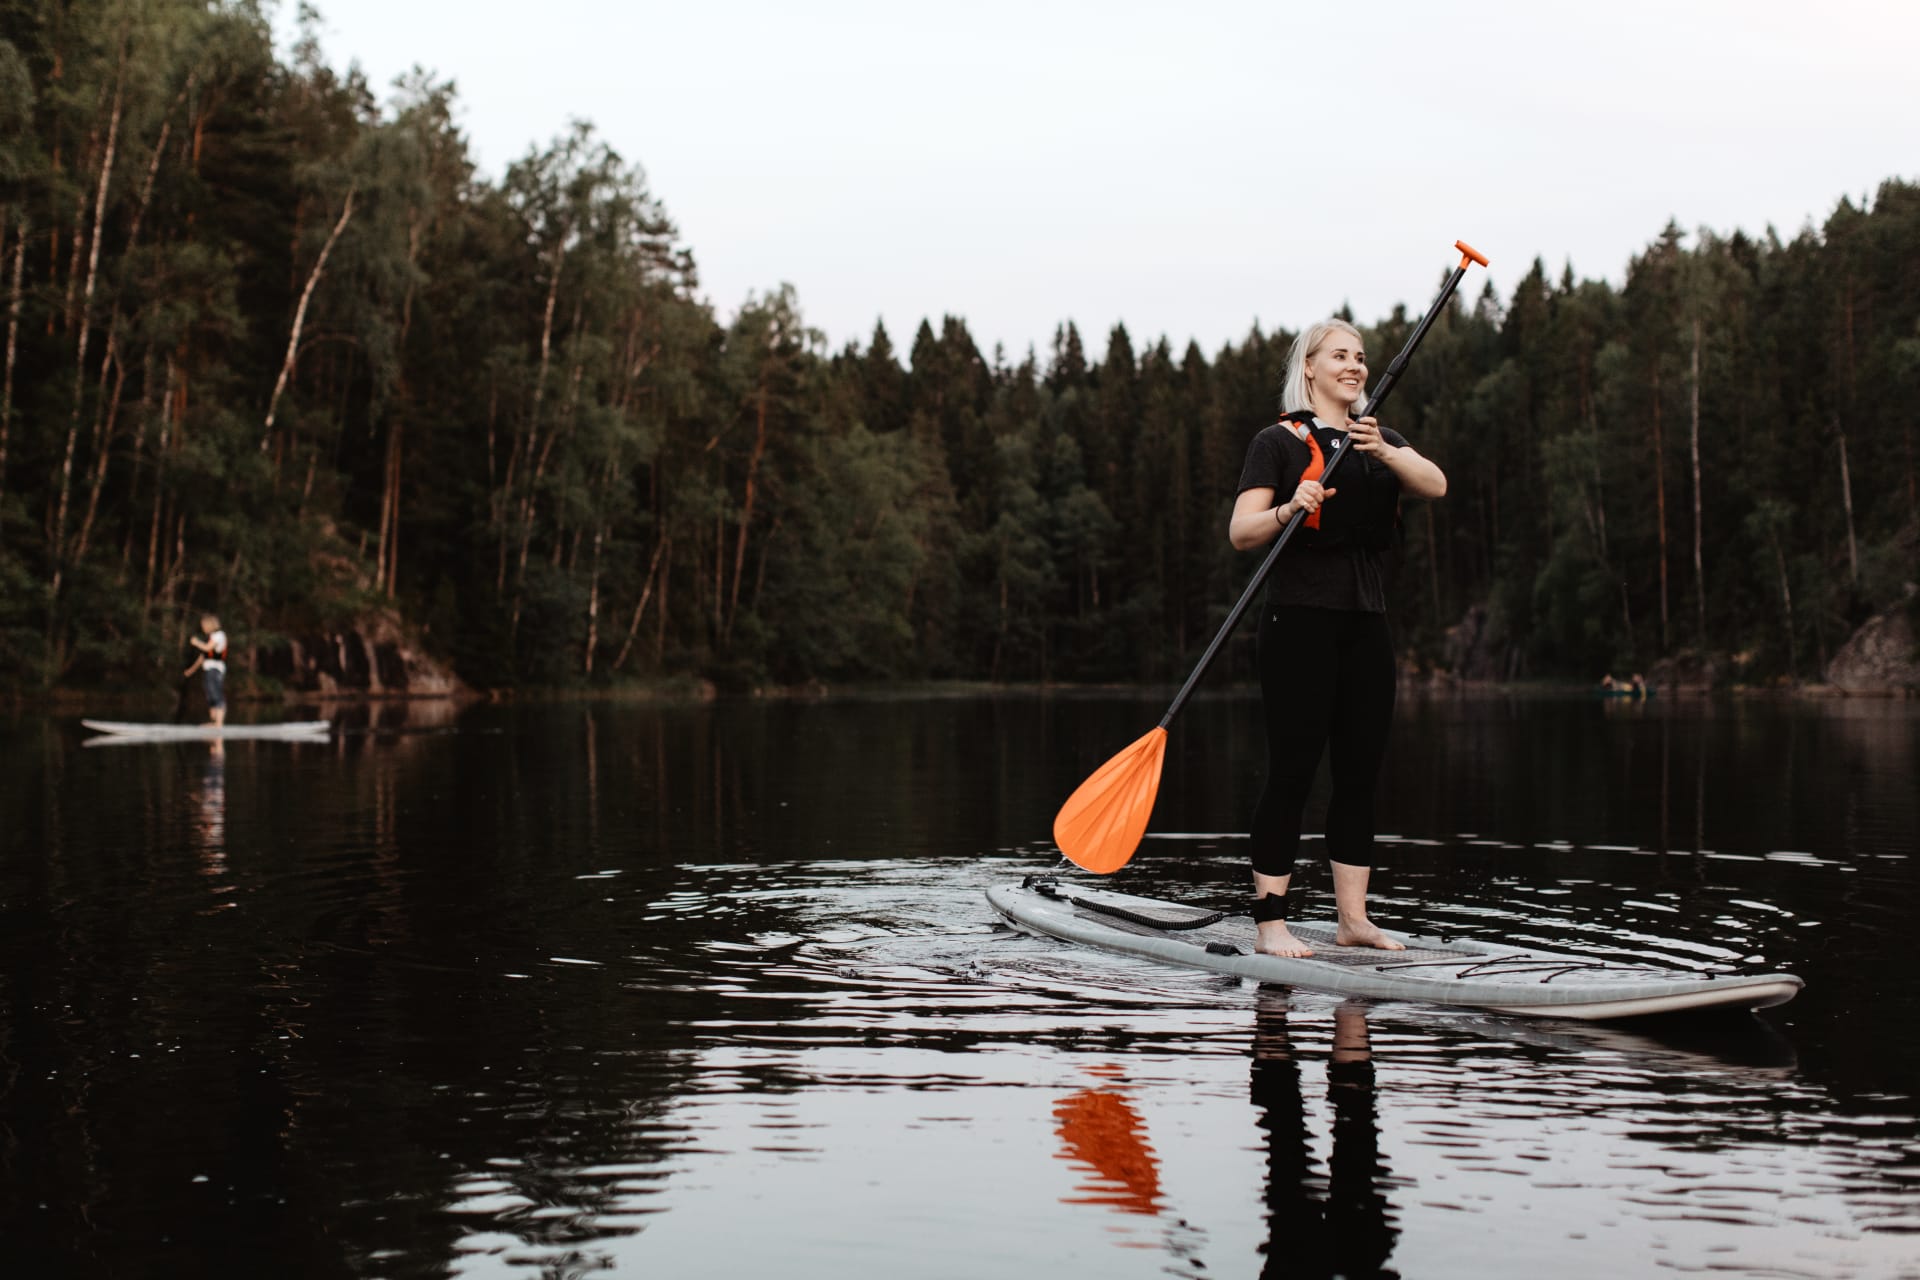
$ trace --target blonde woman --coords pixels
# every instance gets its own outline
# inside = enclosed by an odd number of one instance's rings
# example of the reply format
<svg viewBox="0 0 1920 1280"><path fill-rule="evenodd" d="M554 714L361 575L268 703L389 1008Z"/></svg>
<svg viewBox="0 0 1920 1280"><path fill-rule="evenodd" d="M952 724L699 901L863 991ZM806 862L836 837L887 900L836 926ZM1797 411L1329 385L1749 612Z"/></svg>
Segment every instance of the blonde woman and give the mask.
<svg viewBox="0 0 1920 1280"><path fill-rule="evenodd" d="M1351 418L1364 402L1368 373L1363 337L1351 324L1332 318L1307 327L1291 348L1282 400L1284 417L1255 436L1249 447L1230 524L1229 541L1240 551L1269 546L1298 512L1307 514L1268 579L1258 632L1258 655L1270 760L1269 777L1252 823L1252 863L1259 951L1289 957L1313 953L1287 926L1286 898L1298 849L1305 804L1323 752L1329 754L1333 792L1324 823L1336 897L1338 945L1403 949L1370 921L1365 907L1374 838L1374 799L1395 701L1395 670L1381 562L1395 535L1401 497L1438 499L1448 486L1441 469L1371 417ZM1338 447L1361 455L1342 462L1329 488L1318 482Z"/></svg>

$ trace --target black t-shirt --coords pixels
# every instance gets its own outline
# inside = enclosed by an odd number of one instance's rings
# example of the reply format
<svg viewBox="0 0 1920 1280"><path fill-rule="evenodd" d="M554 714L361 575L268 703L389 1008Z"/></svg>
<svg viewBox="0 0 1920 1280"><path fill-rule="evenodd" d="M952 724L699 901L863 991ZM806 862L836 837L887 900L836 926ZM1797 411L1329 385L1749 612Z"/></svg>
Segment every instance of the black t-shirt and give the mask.
<svg viewBox="0 0 1920 1280"><path fill-rule="evenodd" d="M1366 547L1308 547L1297 537L1288 543L1266 584L1267 607L1302 606L1381 613L1387 609L1383 570L1383 553ZM1276 507L1291 499L1306 465L1306 449L1288 445L1299 440L1284 421L1261 430L1250 443L1237 492L1263 487L1274 489ZM1342 480L1357 480L1356 469L1369 463L1380 472L1387 469L1364 454L1341 463L1331 486L1336 492L1328 503L1340 503ZM1408 446L1405 438L1391 429L1381 428L1382 439L1396 447Z"/></svg>

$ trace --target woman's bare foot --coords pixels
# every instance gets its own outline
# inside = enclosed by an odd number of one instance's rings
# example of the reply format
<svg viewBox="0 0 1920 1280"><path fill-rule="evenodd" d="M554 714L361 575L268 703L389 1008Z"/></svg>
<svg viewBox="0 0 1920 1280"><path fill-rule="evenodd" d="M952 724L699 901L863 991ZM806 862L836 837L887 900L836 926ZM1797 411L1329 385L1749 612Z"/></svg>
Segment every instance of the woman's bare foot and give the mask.
<svg viewBox="0 0 1920 1280"><path fill-rule="evenodd" d="M1340 946L1362 946L1391 951L1406 949L1404 944L1391 938L1365 918L1352 922L1343 920L1338 924L1335 941Z"/></svg>
<svg viewBox="0 0 1920 1280"><path fill-rule="evenodd" d="M1258 940L1256 950L1261 953L1286 957L1307 957L1313 954L1311 948L1292 934L1284 920L1257 923Z"/></svg>

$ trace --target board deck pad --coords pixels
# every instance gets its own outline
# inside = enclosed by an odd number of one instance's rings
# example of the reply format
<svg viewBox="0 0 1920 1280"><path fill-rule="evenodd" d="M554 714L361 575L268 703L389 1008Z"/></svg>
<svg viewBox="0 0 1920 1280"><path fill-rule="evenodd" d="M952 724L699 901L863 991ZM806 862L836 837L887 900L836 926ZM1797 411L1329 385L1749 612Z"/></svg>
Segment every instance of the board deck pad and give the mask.
<svg viewBox="0 0 1920 1280"><path fill-rule="evenodd" d="M1738 974L1712 973L1512 946L1489 941L1426 937L1387 931L1408 948L1402 951L1338 946L1331 922L1290 922L1291 931L1315 950L1311 957L1282 957L1257 953L1252 919L1040 877L1030 877L1023 884L997 886L986 893L992 907L1016 928L1110 951L1269 982L1385 999L1402 998L1528 1014L1596 1020L1719 1007L1757 1009L1786 1002L1803 986L1801 978L1785 973ZM1168 928L1154 927L1153 919L1183 921ZM1202 916L1213 922L1193 927Z"/></svg>

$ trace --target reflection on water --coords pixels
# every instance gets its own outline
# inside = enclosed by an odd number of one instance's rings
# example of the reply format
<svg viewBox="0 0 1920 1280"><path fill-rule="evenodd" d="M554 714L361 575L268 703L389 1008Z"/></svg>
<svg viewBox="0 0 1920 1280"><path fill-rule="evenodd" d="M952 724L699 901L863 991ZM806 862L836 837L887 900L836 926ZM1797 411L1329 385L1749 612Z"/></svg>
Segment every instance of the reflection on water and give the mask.
<svg viewBox="0 0 1920 1280"><path fill-rule="evenodd" d="M1157 699L1006 699L473 709L433 724L370 708L326 743L183 743L83 753L73 725L19 720L0 735L0 1241L31 1272L67 1276L311 1273L398 1276L748 1275L1438 1275L1643 1274L1656 1268L1825 1277L1911 1274L1920 1228L1920 990L1893 966L1915 918L1916 710L1899 704L1603 704L1465 700L1410 704L1396 732L1382 804L1381 914L1404 926L1695 967L1754 962L1803 974L1803 996L1760 1018L1598 1028L1291 992L1089 954L998 928L980 897L987 885L1055 866L1043 836L1058 798L1159 711ZM1260 786L1264 751L1249 701L1207 697L1191 706L1172 744L1153 839L1125 875L1132 891L1209 901L1243 893L1241 827ZM1327 890L1318 871L1300 877L1310 914Z"/></svg>
<svg viewBox="0 0 1920 1280"><path fill-rule="evenodd" d="M1348 1000L1334 1009L1331 1050L1324 1068L1331 1115L1327 1159L1319 1159L1298 1056L1288 1029L1288 994L1269 988L1255 996L1249 1095L1254 1125L1265 1147L1266 1238L1257 1248L1264 1257L1261 1276L1377 1276L1398 1274L1383 1268L1398 1237L1387 1192L1393 1181L1381 1154L1366 1004ZM1061 1203L1100 1206L1136 1216L1171 1216L1144 1117L1129 1101L1125 1068L1112 1064L1087 1069L1106 1082L1078 1090L1054 1105L1061 1147L1059 1155L1088 1174ZM1117 1232L1114 1243L1127 1248L1165 1248L1175 1274L1204 1273L1207 1232L1179 1218L1160 1238L1146 1238L1135 1232Z"/></svg>
<svg viewBox="0 0 1920 1280"><path fill-rule="evenodd" d="M197 784L190 787L190 801L195 811L196 847L200 850L202 872L211 877L222 877L226 871L225 842L225 744L217 739L206 744L206 759Z"/></svg>
<svg viewBox="0 0 1920 1280"><path fill-rule="evenodd" d="M1126 1100L1122 1086L1081 1089L1054 1105L1054 1115L1062 1144L1061 1157L1083 1168L1093 1175L1061 1200L1065 1204L1108 1205L1127 1213L1152 1216L1161 1212L1158 1166L1144 1132L1144 1120ZM1121 1076L1121 1067L1088 1068L1095 1075Z"/></svg>
<svg viewBox="0 0 1920 1280"><path fill-rule="evenodd" d="M1390 1175L1381 1154L1375 1106L1374 1072L1365 1005L1348 1001L1335 1009L1331 1052L1326 1070L1332 1113L1329 1154L1323 1171L1314 1156L1299 1067L1288 1030L1286 994L1277 990L1263 992L1256 1005L1251 1094L1268 1141L1267 1202L1270 1228L1263 1276L1380 1276L1397 1238L1386 1193Z"/></svg>

